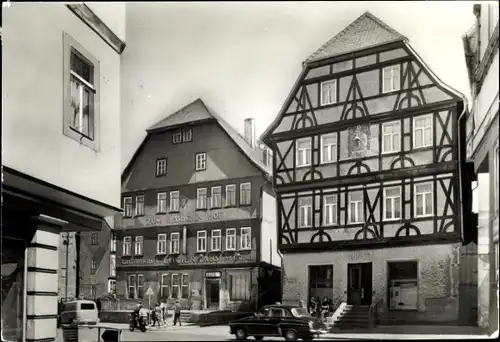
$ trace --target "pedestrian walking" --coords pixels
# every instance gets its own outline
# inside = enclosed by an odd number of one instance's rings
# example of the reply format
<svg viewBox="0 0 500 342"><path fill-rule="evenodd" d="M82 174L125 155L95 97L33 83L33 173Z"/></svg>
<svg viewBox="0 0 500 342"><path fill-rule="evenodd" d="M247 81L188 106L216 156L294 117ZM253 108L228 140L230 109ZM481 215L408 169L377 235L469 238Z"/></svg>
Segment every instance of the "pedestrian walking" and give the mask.
<svg viewBox="0 0 500 342"><path fill-rule="evenodd" d="M181 305L179 301L180 300L176 300L176 302L174 306L174 317L173 326L175 326L178 320L179 323L179 326L182 326L180 317L181 315Z"/></svg>
<svg viewBox="0 0 500 342"><path fill-rule="evenodd" d="M161 316L162 323L166 326L167 322L166 317L166 305L165 300L162 300L160 304Z"/></svg>

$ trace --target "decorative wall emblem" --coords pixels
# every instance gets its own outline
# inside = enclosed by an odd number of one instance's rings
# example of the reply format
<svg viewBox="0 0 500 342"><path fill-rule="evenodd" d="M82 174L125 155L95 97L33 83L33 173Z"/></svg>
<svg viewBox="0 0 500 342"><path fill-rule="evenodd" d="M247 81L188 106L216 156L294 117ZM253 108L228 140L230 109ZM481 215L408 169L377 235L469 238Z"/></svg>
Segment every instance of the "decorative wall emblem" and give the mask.
<svg viewBox="0 0 500 342"><path fill-rule="evenodd" d="M357 125L359 126L349 128L349 157L359 158L367 155L370 149L371 141L371 134L369 125Z"/></svg>
<svg viewBox="0 0 500 342"><path fill-rule="evenodd" d="M180 199L180 208L183 209L185 208L188 202L188 198L186 196L182 196L181 194Z"/></svg>

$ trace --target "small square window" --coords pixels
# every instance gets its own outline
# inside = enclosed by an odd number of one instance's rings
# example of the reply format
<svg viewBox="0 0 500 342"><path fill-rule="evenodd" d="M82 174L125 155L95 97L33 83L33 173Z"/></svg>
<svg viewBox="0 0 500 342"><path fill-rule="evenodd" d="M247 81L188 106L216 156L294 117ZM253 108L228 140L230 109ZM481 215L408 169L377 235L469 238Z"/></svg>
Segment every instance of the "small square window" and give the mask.
<svg viewBox="0 0 500 342"><path fill-rule="evenodd" d="M383 88L383 93L386 93L394 91L400 90L401 85L400 84L400 66L398 65L392 65L394 66L390 66L383 69L383 80L382 78L383 85L382 90Z"/></svg>
<svg viewBox="0 0 500 342"><path fill-rule="evenodd" d="M182 136L183 143L184 142L188 142L192 141L192 130L190 129L186 130L184 130Z"/></svg>
<svg viewBox="0 0 500 342"><path fill-rule="evenodd" d="M321 85L321 105L327 105L332 104L336 102L336 80L329 80L331 81L322 82Z"/></svg>
<svg viewBox="0 0 500 342"><path fill-rule="evenodd" d="M182 131L178 131L173 134L173 144L178 144L182 142Z"/></svg>
<svg viewBox="0 0 500 342"><path fill-rule="evenodd" d="M206 153L197 153L195 159L195 163L196 171L206 170Z"/></svg>
<svg viewBox="0 0 500 342"><path fill-rule="evenodd" d="M156 176L163 176L167 174L167 158L157 159L156 170Z"/></svg>

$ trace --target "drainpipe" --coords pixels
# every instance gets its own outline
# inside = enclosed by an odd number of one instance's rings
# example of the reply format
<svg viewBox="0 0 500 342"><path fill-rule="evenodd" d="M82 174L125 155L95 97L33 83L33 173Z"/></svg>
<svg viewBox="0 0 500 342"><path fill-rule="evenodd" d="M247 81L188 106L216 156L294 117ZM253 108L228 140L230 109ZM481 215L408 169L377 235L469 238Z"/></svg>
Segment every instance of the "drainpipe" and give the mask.
<svg viewBox="0 0 500 342"><path fill-rule="evenodd" d="M467 111L467 107L468 105L466 97L462 97L463 101L463 109L461 113L458 118L458 150L459 164L459 168L462 161L461 138L460 120L463 118ZM462 179L462 173L458 171L459 183L459 198L461 199L463 198ZM463 236L465 229L463 221L463 216L462 203L460 203L461 219L461 230ZM465 150L465 159L467 158L466 153L466 146L464 146ZM464 124L466 125L466 121Z"/></svg>
<svg viewBox="0 0 500 342"><path fill-rule="evenodd" d="M283 256L278 247L277 249L277 253L280 257L281 261L281 290L280 288L281 295L280 302L283 303L283 298L284 280L285 276L284 275L285 270L284 267L284 263Z"/></svg>

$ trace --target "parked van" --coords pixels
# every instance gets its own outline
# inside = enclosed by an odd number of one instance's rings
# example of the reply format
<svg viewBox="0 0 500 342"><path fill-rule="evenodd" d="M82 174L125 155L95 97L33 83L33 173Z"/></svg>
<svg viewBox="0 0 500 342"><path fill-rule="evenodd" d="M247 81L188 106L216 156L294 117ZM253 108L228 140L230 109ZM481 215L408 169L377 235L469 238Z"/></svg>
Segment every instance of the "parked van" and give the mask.
<svg viewBox="0 0 500 342"><path fill-rule="evenodd" d="M75 301L67 302L63 304L60 319L60 324L85 324L94 325L99 322L98 316L98 312L96 304L94 301L86 300L77 300Z"/></svg>

